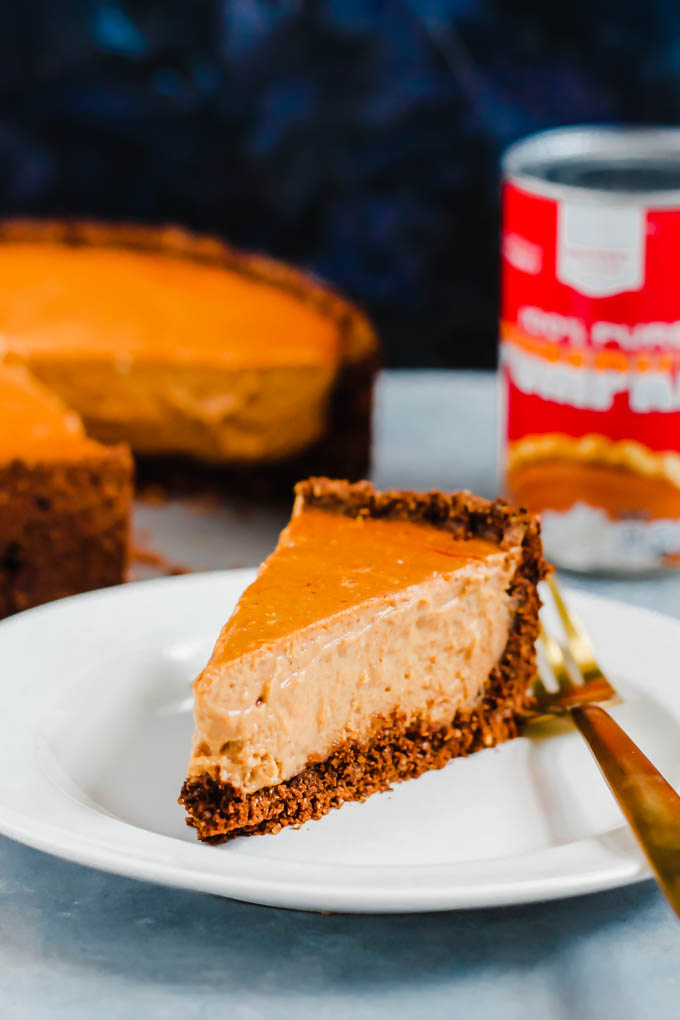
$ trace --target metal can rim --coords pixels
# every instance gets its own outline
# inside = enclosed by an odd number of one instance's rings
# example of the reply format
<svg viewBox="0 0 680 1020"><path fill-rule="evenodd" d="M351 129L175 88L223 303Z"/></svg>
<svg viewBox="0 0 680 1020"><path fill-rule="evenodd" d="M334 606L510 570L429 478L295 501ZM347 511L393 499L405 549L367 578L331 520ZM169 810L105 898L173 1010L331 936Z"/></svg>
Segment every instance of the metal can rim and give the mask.
<svg viewBox="0 0 680 1020"><path fill-rule="evenodd" d="M529 163L541 158L548 165L557 165L567 159L582 157L619 157L623 160L628 156L651 160L672 157L680 163L680 127L666 126L646 127L585 124L551 129L534 133L510 145L502 155L501 166L504 179L532 194L553 199L596 204L618 204L651 208L680 208L680 188L635 192L595 188L549 181L527 169Z"/></svg>

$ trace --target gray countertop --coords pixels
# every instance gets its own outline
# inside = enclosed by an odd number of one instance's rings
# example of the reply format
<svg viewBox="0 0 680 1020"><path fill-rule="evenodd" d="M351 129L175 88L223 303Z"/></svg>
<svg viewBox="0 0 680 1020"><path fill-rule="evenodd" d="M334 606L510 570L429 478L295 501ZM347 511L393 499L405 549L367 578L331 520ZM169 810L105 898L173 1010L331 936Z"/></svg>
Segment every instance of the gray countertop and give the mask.
<svg viewBox="0 0 680 1020"><path fill-rule="evenodd" d="M0 838L0 1016L14 1018L205 1017L222 1013L238 1020L256 1018L478 1017L482 1020L559 1020L563 1018L635 1020L676 1018L680 1009L680 929L653 883L561 902L491 910L391 917L320 915L264 908L137 882L74 865ZM491 496L495 489L495 387L491 375L452 373L386 373L379 385L374 481L383 486L469 488ZM253 564L268 552L287 513L286 508L208 507L193 503L138 507L136 523L140 543L196 569ZM680 616L680 575L641 581L569 579L579 587Z"/></svg>

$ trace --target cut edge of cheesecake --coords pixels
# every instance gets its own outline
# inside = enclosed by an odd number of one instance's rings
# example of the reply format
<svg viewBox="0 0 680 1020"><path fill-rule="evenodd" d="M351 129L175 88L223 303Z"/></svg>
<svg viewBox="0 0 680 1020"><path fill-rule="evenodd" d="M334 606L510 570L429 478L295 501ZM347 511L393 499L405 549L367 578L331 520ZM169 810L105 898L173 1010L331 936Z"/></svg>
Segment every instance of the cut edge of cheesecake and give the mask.
<svg viewBox="0 0 680 1020"><path fill-rule="evenodd" d="M516 736L531 700L530 686L535 672L535 641L537 636L539 600L536 584L545 574L538 519L524 510L514 510L503 501L490 502L466 492L453 493L396 491L376 492L368 482L354 483L314 477L298 484L293 519L305 509L318 509L347 516L404 521L441 528L457 539L483 539L503 550L517 550L517 562L507 590L512 598L512 614L505 648L474 705L459 711L444 725L430 721L426 714L406 716L397 710L377 720L368 738L336 744L322 760L310 760L295 776L247 793L220 779L214 770L189 775L178 799L188 812L187 822L204 842L219 843L236 836L277 832L285 825L297 826L321 816L348 801L364 800L369 795L389 788L392 783L416 777L429 770L443 767L450 760Z"/></svg>
<svg viewBox="0 0 680 1020"><path fill-rule="evenodd" d="M0 393L4 391L3 410L14 419L10 426L22 433L15 451L0 448L0 618L69 595L124 582L127 573L132 505L133 461L126 445L106 446L88 438L77 415L22 367L0 360Z"/></svg>

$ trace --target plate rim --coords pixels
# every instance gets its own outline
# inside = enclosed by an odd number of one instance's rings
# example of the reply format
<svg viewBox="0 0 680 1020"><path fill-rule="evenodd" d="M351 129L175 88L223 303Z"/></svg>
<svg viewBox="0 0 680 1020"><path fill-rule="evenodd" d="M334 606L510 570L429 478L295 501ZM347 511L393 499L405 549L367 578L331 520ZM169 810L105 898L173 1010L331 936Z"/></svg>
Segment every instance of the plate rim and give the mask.
<svg viewBox="0 0 680 1020"><path fill-rule="evenodd" d="M267 905L296 909L359 913L398 913L481 908L548 901L620 887L650 878L650 872L631 836L632 850L607 856L602 836L592 836L532 852L478 862L478 870L490 872L490 878L465 885L451 873L465 874L463 864L389 866L397 880L400 872L417 878L419 871L441 880L441 884L420 885L379 888L331 882L319 875L324 868L337 873L337 865L303 866L281 861L235 854L230 857L230 869L223 868L221 874L200 865L200 855L216 849L136 827L120 819L110 819L109 826L144 834L139 841L159 850L156 855L129 847L124 839L106 844L89 834L77 833L7 804L0 790L0 833L28 846L75 863L130 878ZM114 599L133 600L140 591L173 591L197 585L246 585L254 575L255 567L195 573L177 577L148 579L66 598L19 613L0 622L0 648L8 630L23 630L31 620L75 607ZM599 866L568 872L518 876L511 880L491 877L498 862L549 863L557 856L576 857L594 847L599 848L601 859ZM663 613L567 587L570 598L583 606L590 602L610 612L622 611L680 628L680 621ZM351 866L368 877L371 871L385 871L373 866ZM36 705L36 718L47 694L44 690ZM628 835L624 823L612 831ZM279 873L292 868L289 880Z"/></svg>

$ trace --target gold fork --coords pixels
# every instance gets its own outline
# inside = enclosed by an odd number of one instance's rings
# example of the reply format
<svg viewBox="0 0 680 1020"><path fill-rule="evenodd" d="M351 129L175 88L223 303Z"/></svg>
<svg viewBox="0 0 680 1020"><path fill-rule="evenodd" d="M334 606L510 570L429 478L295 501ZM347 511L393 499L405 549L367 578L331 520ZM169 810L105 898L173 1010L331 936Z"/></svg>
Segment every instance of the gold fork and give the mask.
<svg viewBox="0 0 680 1020"><path fill-rule="evenodd" d="M599 668L590 642L582 626L568 608L553 577L547 582L563 627L566 640L566 652L557 640L541 627L541 641L545 656L557 684L557 691L548 690L541 679L537 678L534 688L538 718L569 714L588 744L606 780L640 845L663 891L676 913L680 918L680 797L635 744L597 702L619 701L616 692ZM569 668L570 659L584 682L576 684Z"/></svg>

